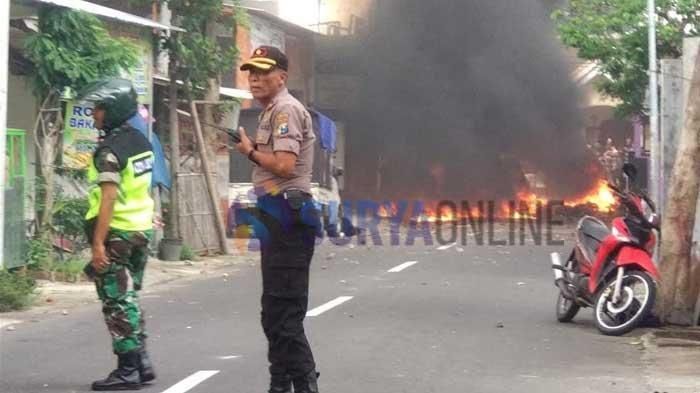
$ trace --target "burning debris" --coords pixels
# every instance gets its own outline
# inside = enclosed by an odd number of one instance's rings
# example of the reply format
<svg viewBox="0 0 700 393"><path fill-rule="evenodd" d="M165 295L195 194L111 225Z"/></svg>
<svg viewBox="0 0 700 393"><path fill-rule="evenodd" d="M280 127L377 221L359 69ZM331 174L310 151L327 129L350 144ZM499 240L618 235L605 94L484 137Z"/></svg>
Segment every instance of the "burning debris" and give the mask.
<svg viewBox="0 0 700 393"><path fill-rule="evenodd" d="M491 201L462 201L458 203L450 201L415 202L410 208L400 208L396 202L387 202L380 204L376 214L380 218L404 221L427 222L431 223L444 222L469 221L483 219L493 219L498 221L529 219L534 220L541 219L546 210L554 205L554 214L568 218L577 219L584 215L604 215L612 212L619 206L613 194L609 189L606 182L601 180L596 186L586 193L567 200L555 201L528 191L520 191L513 200Z"/></svg>

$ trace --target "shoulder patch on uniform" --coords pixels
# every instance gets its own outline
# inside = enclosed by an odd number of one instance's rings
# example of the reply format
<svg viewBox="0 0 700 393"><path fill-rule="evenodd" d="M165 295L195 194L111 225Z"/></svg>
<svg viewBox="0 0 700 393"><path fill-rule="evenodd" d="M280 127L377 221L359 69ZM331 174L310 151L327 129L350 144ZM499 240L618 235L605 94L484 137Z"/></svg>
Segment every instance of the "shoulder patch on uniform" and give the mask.
<svg viewBox="0 0 700 393"><path fill-rule="evenodd" d="M289 115L286 113L280 113L275 116L274 122L274 126L275 132L279 135L286 135L289 131Z"/></svg>

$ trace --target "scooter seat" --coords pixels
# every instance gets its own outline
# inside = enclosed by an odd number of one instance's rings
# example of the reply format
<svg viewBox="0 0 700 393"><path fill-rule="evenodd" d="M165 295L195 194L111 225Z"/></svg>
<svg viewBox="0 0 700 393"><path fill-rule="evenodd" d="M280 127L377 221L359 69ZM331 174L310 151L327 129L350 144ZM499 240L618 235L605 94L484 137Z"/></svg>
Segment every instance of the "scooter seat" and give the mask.
<svg viewBox="0 0 700 393"><path fill-rule="evenodd" d="M610 233L610 232L606 225L599 220L593 217L583 217L579 223L577 232L578 238L578 242L586 258L589 262L593 262L601 243Z"/></svg>

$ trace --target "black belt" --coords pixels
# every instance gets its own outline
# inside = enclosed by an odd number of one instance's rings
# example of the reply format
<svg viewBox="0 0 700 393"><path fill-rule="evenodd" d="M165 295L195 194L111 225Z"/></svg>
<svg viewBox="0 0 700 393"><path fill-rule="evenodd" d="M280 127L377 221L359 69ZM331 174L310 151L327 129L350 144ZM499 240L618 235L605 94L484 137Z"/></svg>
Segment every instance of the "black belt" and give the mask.
<svg viewBox="0 0 700 393"><path fill-rule="evenodd" d="M267 199L285 199L283 200L298 199L309 200L313 199L313 195L305 191L298 189L291 189L280 192L282 193L270 194L265 194L257 198L262 200Z"/></svg>
<svg viewBox="0 0 700 393"><path fill-rule="evenodd" d="M291 189L283 192L282 194L285 199L296 198L311 199L313 198L312 194L309 193L302 190L296 189Z"/></svg>

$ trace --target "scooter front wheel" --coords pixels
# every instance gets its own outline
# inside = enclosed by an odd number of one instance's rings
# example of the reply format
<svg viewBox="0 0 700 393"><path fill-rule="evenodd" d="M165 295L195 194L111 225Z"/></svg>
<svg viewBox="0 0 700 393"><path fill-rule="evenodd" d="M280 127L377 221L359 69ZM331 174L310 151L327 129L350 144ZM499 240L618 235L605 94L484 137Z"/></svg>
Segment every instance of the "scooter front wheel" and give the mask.
<svg viewBox="0 0 700 393"><path fill-rule="evenodd" d="M601 292L596 301L594 315L596 326L604 335L618 336L629 332L638 326L652 310L656 296L656 285L654 281L646 272L633 270L625 273L622 279L621 294L620 298L617 302L613 302L613 296L616 280L609 282Z"/></svg>
<svg viewBox="0 0 700 393"><path fill-rule="evenodd" d="M573 301L568 299L564 297L563 293L559 291L557 300L556 305L556 316L558 321L564 323L570 322L576 316L580 309L580 306Z"/></svg>

